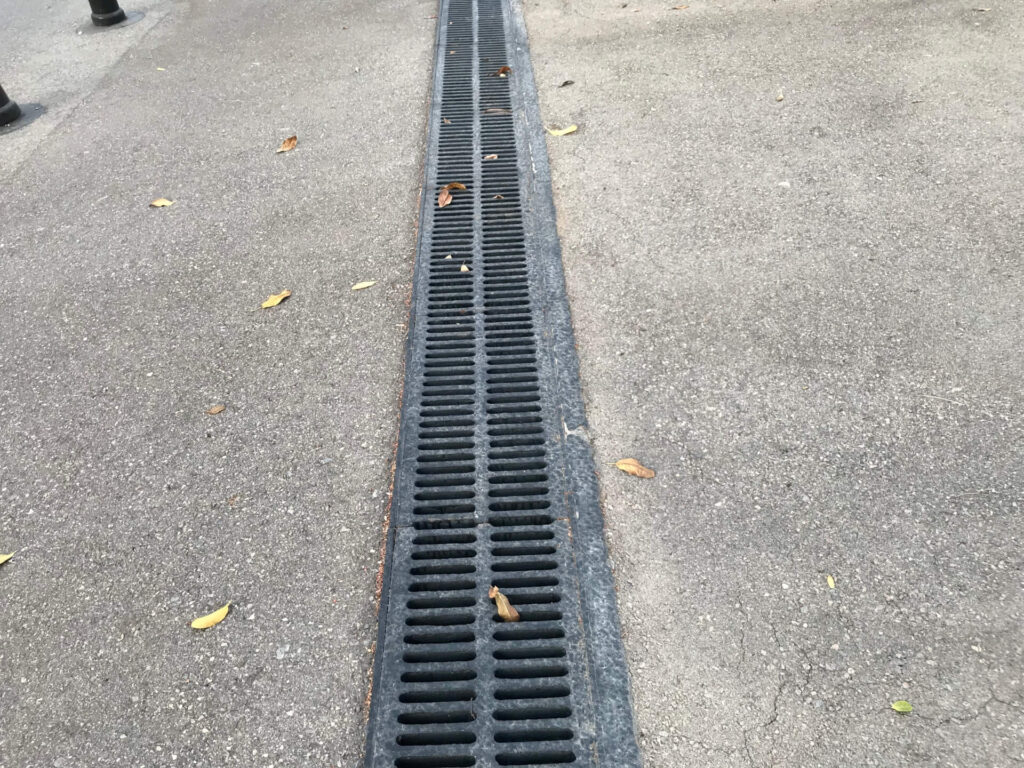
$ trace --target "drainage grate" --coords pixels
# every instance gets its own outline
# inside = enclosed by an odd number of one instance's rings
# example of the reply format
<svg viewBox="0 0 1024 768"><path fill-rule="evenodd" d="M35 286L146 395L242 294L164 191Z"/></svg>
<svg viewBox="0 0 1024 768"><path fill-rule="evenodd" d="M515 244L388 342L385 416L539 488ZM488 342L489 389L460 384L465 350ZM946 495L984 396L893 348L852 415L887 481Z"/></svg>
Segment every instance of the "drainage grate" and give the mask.
<svg viewBox="0 0 1024 768"><path fill-rule="evenodd" d="M604 550L593 463L587 443L542 131L520 9L506 0L441 0L433 95L404 397L366 758L368 768L458 768L464 766L639 766L612 584ZM487 593L490 585L498 586L520 613L519 623L501 622ZM438 193L452 181L465 185L444 209L437 206Z"/></svg>

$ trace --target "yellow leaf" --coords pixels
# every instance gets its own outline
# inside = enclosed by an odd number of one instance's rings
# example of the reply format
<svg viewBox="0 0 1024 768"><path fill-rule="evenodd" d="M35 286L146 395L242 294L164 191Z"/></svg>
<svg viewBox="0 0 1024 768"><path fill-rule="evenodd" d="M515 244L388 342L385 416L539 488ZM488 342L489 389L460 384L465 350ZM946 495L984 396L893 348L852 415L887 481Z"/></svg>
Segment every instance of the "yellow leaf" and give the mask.
<svg viewBox="0 0 1024 768"><path fill-rule="evenodd" d="M174 204L174 201L169 200L165 198L157 198L150 203L148 207L160 208L164 207L168 207Z"/></svg>
<svg viewBox="0 0 1024 768"><path fill-rule="evenodd" d="M227 407L223 404L216 404L209 409L205 412L210 415L216 415L224 411Z"/></svg>
<svg viewBox="0 0 1024 768"><path fill-rule="evenodd" d="M655 471L644 466L635 459L631 458L626 458L615 462L615 466L622 471L637 477L648 479L655 477Z"/></svg>
<svg viewBox="0 0 1024 768"><path fill-rule="evenodd" d="M8 561L16 554L12 552L8 554L0 554L0 566Z"/></svg>
<svg viewBox="0 0 1024 768"><path fill-rule="evenodd" d="M470 269L466 264L462 264L460 267L460 272L468 272L471 270Z"/></svg>
<svg viewBox="0 0 1024 768"><path fill-rule="evenodd" d="M214 626L222 621L228 615L230 602L214 612L196 619L191 622L191 627L195 629L207 629Z"/></svg>
<svg viewBox="0 0 1024 768"><path fill-rule="evenodd" d="M376 284L377 281L366 281L357 283L352 286L351 290L356 291L365 289L371 287Z"/></svg>
<svg viewBox="0 0 1024 768"><path fill-rule="evenodd" d="M557 128L546 127L546 131L551 135L556 137L565 135L576 132L578 129L577 125L573 124L568 127L563 129Z"/></svg>
<svg viewBox="0 0 1024 768"><path fill-rule="evenodd" d="M508 622L517 622L521 619L518 611L511 605L506 596L501 593L497 587L491 586L489 590L489 598L495 601L499 617Z"/></svg>
<svg viewBox="0 0 1024 768"><path fill-rule="evenodd" d="M830 574L828 575L827 576L827 583L829 588L831 589L835 589L835 581L832 575Z"/></svg>
<svg viewBox="0 0 1024 768"><path fill-rule="evenodd" d="M891 708L897 712L902 713L910 713L913 709L912 705L907 700L898 700L891 703Z"/></svg>
<svg viewBox="0 0 1024 768"><path fill-rule="evenodd" d="M275 295L271 295L261 304L261 308L270 308L276 306L289 297L291 294L291 290L287 290Z"/></svg>
<svg viewBox="0 0 1024 768"><path fill-rule="evenodd" d="M488 160L494 160L498 159L499 156L496 154L488 154L483 157L483 160L487 161Z"/></svg>
<svg viewBox="0 0 1024 768"><path fill-rule="evenodd" d="M157 71L166 71L165 68L161 67L156 67Z"/></svg>
<svg viewBox="0 0 1024 768"><path fill-rule="evenodd" d="M293 135L293 136L286 138L277 149L276 153L288 152L294 149L297 144L297 136Z"/></svg>
<svg viewBox="0 0 1024 768"><path fill-rule="evenodd" d="M444 257L445 261L453 258L452 254L449 254Z"/></svg>

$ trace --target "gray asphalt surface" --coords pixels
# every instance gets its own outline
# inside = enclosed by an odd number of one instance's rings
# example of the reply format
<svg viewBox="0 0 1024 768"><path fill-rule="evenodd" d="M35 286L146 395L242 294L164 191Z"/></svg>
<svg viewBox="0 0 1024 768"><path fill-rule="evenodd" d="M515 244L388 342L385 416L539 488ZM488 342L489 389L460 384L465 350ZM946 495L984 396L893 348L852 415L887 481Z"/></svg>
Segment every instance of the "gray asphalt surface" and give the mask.
<svg viewBox="0 0 1024 768"><path fill-rule="evenodd" d="M530 2L527 15L544 116L550 123L580 125L578 134L549 139L564 255L631 670L640 743L650 768L685 766L1009 766L1024 763L1022 510L1024 383L1021 244L1024 231L1024 8L1014 3L693 0L681 11L668 2L585 0ZM658 470L654 480L632 479L607 465L629 455ZM914 712L902 717L888 707L903 698Z"/></svg>
<svg viewBox="0 0 1024 768"><path fill-rule="evenodd" d="M345 4L299 1L147 2L142 22L101 36L76 33L87 20L87 3L45 4L0 0L0 80L18 102L46 104L44 114L15 133L0 135L0 280L6 297L0 348L0 552L17 552L0 570L0 766L354 766L362 750L364 706L375 625L374 592L397 418L433 33L432 3L415 0ZM188 622L230 601L233 611L215 630L194 632ZM257 311L261 300L286 288L294 295L276 309ZM294 132L299 147L279 156L273 149ZM147 207L158 196L176 201L169 209ZM378 280L368 291L351 292L352 283ZM204 412L218 402L227 409L214 417Z"/></svg>

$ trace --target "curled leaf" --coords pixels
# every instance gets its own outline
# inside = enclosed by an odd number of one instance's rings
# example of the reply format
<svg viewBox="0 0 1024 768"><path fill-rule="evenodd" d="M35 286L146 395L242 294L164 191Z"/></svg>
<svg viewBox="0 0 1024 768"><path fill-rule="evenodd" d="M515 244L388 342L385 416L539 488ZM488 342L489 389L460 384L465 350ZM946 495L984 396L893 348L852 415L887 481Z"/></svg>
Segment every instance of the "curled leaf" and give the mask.
<svg viewBox="0 0 1024 768"><path fill-rule="evenodd" d="M223 404L217 404L208 409L206 413L210 415L216 415L224 411L227 407Z"/></svg>
<svg viewBox="0 0 1024 768"><path fill-rule="evenodd" d="M511 72L511 68L508 66L502 66L495 72L490 76L505 77Z"/></svg>
<svg viewBox="0 0 1024 768"><path fill-rule="evenodd" d="M556 137L565 135L576 132L578 129L577 125L573 124L566 128L560 128L546 127L546 131L551 135Z"/></svg>
<svg viewBox="0 0 1024 768"><path fill-rule="evenodd" d="M191 627L195 629L206 629L214 626L224 620L229 611L230 601L221 608L214 612L196 619L191 622Z"/></svg>
<svg viewBox="0 0 1024 768"><path fill-rule="evenodd" d="M276 306L292 295L290 290L285 290L278 294L271 295L261 304L261 308L270 308Z"/></svg>
<svg viewBox="0 0 1024 768"><path fill-rule="evenodd" d="M495 601L499 617L506 622L518 622L520 618L518 611L512 606L506 596L501 593L497 587L491 586L488 594L489 598Z"/></svg>
<svg viewBox="0 0 1024 768"><path fill-rule="evenodd" d="M149 207L157 208L168 207L174 204L174 201L169 200L165 198L158 198L150 202Z"/></svg>
<svg viewBox="0 0 1024 768"><path fill-rule="evenodd" d="M490 160L494 160L498 159L499 156L496 154L488 154L483 157L484 162L485 161Z"/></svg>
<svg viewBox="0 0 1024 768"><path fill-rule="evenodd" d="M8 554L0 554L0 566L8 561L16 554L12 552Z"/></svg>
<svg viewBox="0 0 1024 768"><path fill-rule="evenodd" d="M294 149L297 144L297 136L293 135L293 136L286 138L276 150L276 153L288 152Z"/></svg>
<svg viewBox="0 0 1024 768"><path fill-rule="evenodd" d="M634 476L646 479L655 478L655 471L640 464L636 459L630 458L626 458L615 462L615 466L622 471Z"/></svg>
<svg viewBox="0 0 1024 768"><path fill-rule="evenodd" d="M909 702L905 700L899 700L892 702L891 707L894 711L905 714L912 712L913 708Z"/></svg>
<svg viewBox="0 0 1024 768"><path fill-rule="evenodd" d="M467 188L464 184L457 182L452 182L442 187L438 196L438 207L441 208L445 207L451 204L452 200L451 190L466 190Z"/></svg>
<svg viewBox="0 0 1024 768"><path fill-rule="evenodd" d="M834 577L830 574L828 575L827 576L827 583L829 588L831 589L835 589L835 582Z"/></svg>

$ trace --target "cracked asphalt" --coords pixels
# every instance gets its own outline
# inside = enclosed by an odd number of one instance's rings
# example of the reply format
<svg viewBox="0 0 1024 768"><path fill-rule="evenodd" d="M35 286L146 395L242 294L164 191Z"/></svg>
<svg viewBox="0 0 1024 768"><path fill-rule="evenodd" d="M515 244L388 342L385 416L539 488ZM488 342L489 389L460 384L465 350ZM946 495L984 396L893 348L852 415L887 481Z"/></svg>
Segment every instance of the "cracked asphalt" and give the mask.
<svg viewBox="0 0 1024 768"><path fill-rule="evenodd" d="M784 766L1010 766L1024 762L1024 521L1024 388L1021 243L1024 238L1024 7L1009 3L799 0L692 0L680 10L650 0L529 2L525 10L545 121L580 125L577 134L548 139L565 264L633 686L639 741L649 768ZM659 472L650 482L627 477L609 464L629 455ZM889 709L900 698L913 703L909 716Z"/></svg>

